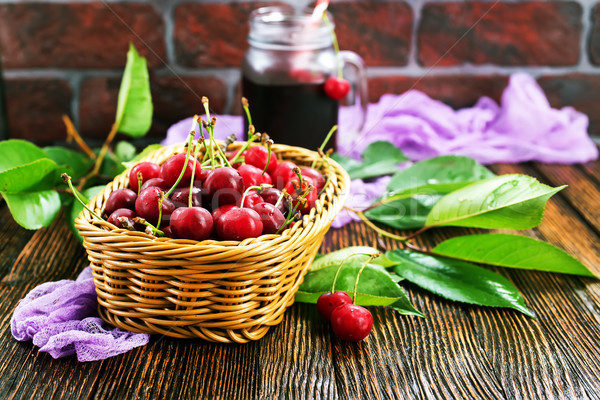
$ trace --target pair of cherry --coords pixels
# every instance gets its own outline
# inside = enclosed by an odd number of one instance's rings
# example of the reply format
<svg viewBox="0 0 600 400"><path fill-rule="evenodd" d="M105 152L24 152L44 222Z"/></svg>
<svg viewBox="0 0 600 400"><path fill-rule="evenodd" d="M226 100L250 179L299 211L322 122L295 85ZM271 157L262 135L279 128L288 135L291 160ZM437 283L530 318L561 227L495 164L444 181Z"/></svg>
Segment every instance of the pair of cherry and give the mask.
<svg viewBox="0 0 600 400"><path fill-rule="evenodd" d="M343 291L337 291L333 293L330 292L322 294L317 301L317 310L322 317L331 323L332 329L337 337L345 341L357 342L367 337L372 330L373 322L372 314L365 308L354 304L349 294Z"/></svg>

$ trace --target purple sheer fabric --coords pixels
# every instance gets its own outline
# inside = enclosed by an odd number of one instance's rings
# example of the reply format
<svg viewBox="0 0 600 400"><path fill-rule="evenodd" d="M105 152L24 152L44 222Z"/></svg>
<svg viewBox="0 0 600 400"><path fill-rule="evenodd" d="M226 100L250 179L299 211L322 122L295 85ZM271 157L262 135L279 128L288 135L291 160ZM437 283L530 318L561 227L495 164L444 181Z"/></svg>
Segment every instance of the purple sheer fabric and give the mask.
<svg viewBox="0 0 600 400"><path fill-rule="evenodd" d="M78 276L77 281L65 280L44 283L34 288L18 303L11 320L11 331L15 339L22 341L33 340L33 344L41 351L48 352L53 358L57 358L76 354L79 361L92 361L99 360L123 353L148 343L150 335L130 333L117 328L105 329L102 321L97 314L97 300L90 266Z"/></svg>

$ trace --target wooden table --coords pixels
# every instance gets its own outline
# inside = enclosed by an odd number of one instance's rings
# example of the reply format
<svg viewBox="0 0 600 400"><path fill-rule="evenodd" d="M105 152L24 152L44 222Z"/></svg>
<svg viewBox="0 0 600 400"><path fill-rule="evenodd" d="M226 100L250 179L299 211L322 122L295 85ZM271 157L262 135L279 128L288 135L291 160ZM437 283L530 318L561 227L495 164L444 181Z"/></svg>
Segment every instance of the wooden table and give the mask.
<svg viewBox="0 0 600 400"><path fill-rule="evenodd" d="M600 398L600 283L593 279L538 272L497 269L519 288L538 319L532 319L513 311L468 306L449 302L410 285L405 285L410 298L428 318L402 316L387 308L373 309L375 323L373 333L362 343L350 344L339 341L319 318L314 305L296 304L287 311L283 322L258 342L242 345L224 345L154 336L147 346L101 362L78 363L74 357L56 360L36 349L31 343L19 343L10 335L9 322L15 304L33 287L43 282L75 277L87 264L85 252L61 219L48 229L33 232L22 229L13 220L3 202L0 206L0 311L2 326L0 341L0 399L79 398L117 399L197 399L201 398L242 399L316 398L371 399L431 398L480 399ZM569 184L569 188L552 198L548 204L544 223L538 228L523 233L550 242L568 251L600 276L600 162L585 165L565 166L530 164L492 166L496 173L526 173L554 186ZM351 245L376 243L376 236L361 224L352 224L343 229L329 231L322 248L324 252ZM445 229L432 231L424 235L422 244L430 245L456 233L466 233L470 230ZM397 245L386 239L385 246L393 249Z"/></svg>

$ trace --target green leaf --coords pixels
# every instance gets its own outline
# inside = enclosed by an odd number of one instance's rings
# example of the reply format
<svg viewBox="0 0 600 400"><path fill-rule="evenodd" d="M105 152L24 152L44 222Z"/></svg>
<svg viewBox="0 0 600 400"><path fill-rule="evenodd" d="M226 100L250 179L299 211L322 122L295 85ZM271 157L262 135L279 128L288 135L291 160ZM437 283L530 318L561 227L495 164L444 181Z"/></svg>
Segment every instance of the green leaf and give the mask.
<svg viewBox="0 0 600 400"><path fill-rule="evenodd" d="M57 167L56 163L47 158L43 158L5 170L0 173L0 191L7 193L16 193L28 191L37 191L51 189L54 179L48 179L49 175L53 174Z"/></svg>
<svg viewBox="0 0 600 400"><path fill-rule="evenodd" d="M136 155L136 148L130 143L126 141L119 141L115 147L115 155L120 162L126 162L132 160Z"/></svg>
<svg viewBox="0 0 600 400"><path fill-rule="evenodd" d="M51 147L45 147L44 151L50 159L54 161L59 167L59 171L68 173L74 181L82 177L86 174L92 163L92 159L81 153L67 148L56 146Z"/></svg>
<svg viewBox="0 0 600 400"><path fill-rule="evenodd" d="M355 303L364 306L391 306L402 314L423 316L410 302L404 291L397 282L383 266L375 264L367 264L360 277ZM333 280L340 265L334 265L314 271L309 271L306 276L296 295L296 301L301 302L315 303L321 294L331 291ZM339 273L334 290L343 290L352 295L357 275L364 262L353 260L353 258L344 263Z"/></svg>
<svg viewBox="0 0 600 400"><path fill-rule="evenodd" d="M396 273L424 289L450 300L485 306L511 308L519 311L533 318L533 313L527 308L521 295L511 282L501 275L481 267L463 261L431 256L404 250L395 250L385 254L392 260L401 263L393 268Z"/></svg>
<svg viewBox="0 0 600 400"><path fill-rule="evenodd" d="M144 136L150 128L152 121L153 106L151 97L149 77L146 61L146 59L140 56L134 46L130 43L130 47L127 57L127 62L123 76L118 96L117 110L115 123L119 132L123 133L131 137L138 138Z"/></svg>
<svg viewBox="0 0 600 400"><path fill-rule="evenodd" d="M515 235L498 233L469 235L452 238L441 243L432 250L436 254L473 262L512 268L527 269L595 277L593 273L579 261L564 251L548 243L527 237Z"/></svg>
<svg viewBox="0 0 600 400"><path fill-rule="evenodd" d="M348 173L352 179L360 179L371 178L395 173L398 169L396 165L409 159L397 148L393 144L383 141L377 141L367 146L363 153L363 161L359 162L351 158L341 156L333 153L332 158L340 164Z"/></svg>
<svg viewBox="0 0 600 400"><path fill-rule="evenodd" d="M9 139L11 140L0 141L0 172L19 166L27 164L37 160L47 158L47 156L42 149L30 142L18 139Z"/></svg>
<svg viewBox="0 0 600 400"><path fill-rule="evenodd" d="M426 226L457 226L496 229L527 229L537 226L541 222L547 200L554 194L567 186L553 188L542 184L532 177L514 174L499 176L480 181L448 194L435 205L426 220Z"/></svg>
<svg viewBox="0 0 600 400"><path fill-rule="evenodd" d="M60 198L57 192L53 190L45 190L34 192L25 192L14 194L1 192L7 204L15 221L25 228L33 230L49 226L55 218L60 210L61 206Z"/></svg>
<svg viewBox="0 0 600 400"><path fill-rule="evenodd" d="M317 271L324 268L337 267L342 263L346 264L351 262L363 264L369 257L369 256L380 252L377 249L365 246L353 246L315 257L311 266L310 271ZM383 255L382 255L370 261L370 263L388 267L395 265Z"/></svg>
<svg viewBox="0 0 600 400"><path fill-rule="evenodd" d="M83 205L73 198L73 201L67 213L67 222L73 233L81 243L84 239L79 235L78 231L75 227L74 222L75 219L83 209ZM100 185L87 188L81 193L84 197L84 201L88 202L97 195L97 194L106 187L104 185Z"/></svg>
<svg viewBox="0 0 600 400"><path fill-rule="evenodd" d="M428 195L417 195L407 194L405 198L398 199L371 209L365 212L365 216L370 219L384 224L397 229L411 229L423 227L427 217L434 206L443 196L434 194Z"/></svg>
<svg viewBox="0 0 600 400"><path fill-rule="evenodd" d="M163 146L159 144L151 144L146 147L138 154L132 159L130 161L126 162L122 162L122 165L126 168L130 168L137 164L140 160L147 156L151 153L158 149L162 148Z"/></svg>
<svg viewBox="0 0 600 400"><path fill-rule="evenodd" d="M395 196L409 194L446 194L465 186L471 183L495 176L492 172L471 158L462 156L442 156L418 162L407 168L398 172L393 176L388 185L387 190Z"/></svg>
<svg viewBox="0 0 600 400"><path fill-rule="evenodd" d="M119 174L125 170L125 168L122 163L118 160L114 154L110 152L106 153L106 154L99 171L100 175L110 177L114 177Z"/></svg>

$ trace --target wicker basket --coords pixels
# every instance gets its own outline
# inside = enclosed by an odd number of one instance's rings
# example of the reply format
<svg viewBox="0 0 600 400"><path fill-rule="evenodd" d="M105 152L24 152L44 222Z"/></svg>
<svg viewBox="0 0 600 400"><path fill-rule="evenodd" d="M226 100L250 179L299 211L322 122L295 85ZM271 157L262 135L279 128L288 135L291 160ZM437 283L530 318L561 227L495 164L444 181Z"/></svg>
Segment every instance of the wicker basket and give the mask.
<svg viewBox="0 0 600 400"><path fill-rule="evenodd" d="M294 303L294 296L334 217L341 209L349 184L349 175L333 160L322 172L330 178L314 209L301 221L279 235L265 235L240 242L207 240L201 242L152 237L143 233L118 229L106 222L94 220L86 209L76 219L75 224L83 238L93 272L101 317L110 324L130 331L161 334L181 338L201 338L209 341L243 343L263 337L270 327L281 322L284 311ZM309 165L318 154L301 148L275 144L272 149L279 159L293 161L300 165ZM104 204L111 192L128 184L129 170L121 174L90 202L90 208L103 212ZM172 155L183 150L182 145L162 148L143 159L160 164ZM242 144L236 143L231 148L238 148Z"/></svg>

